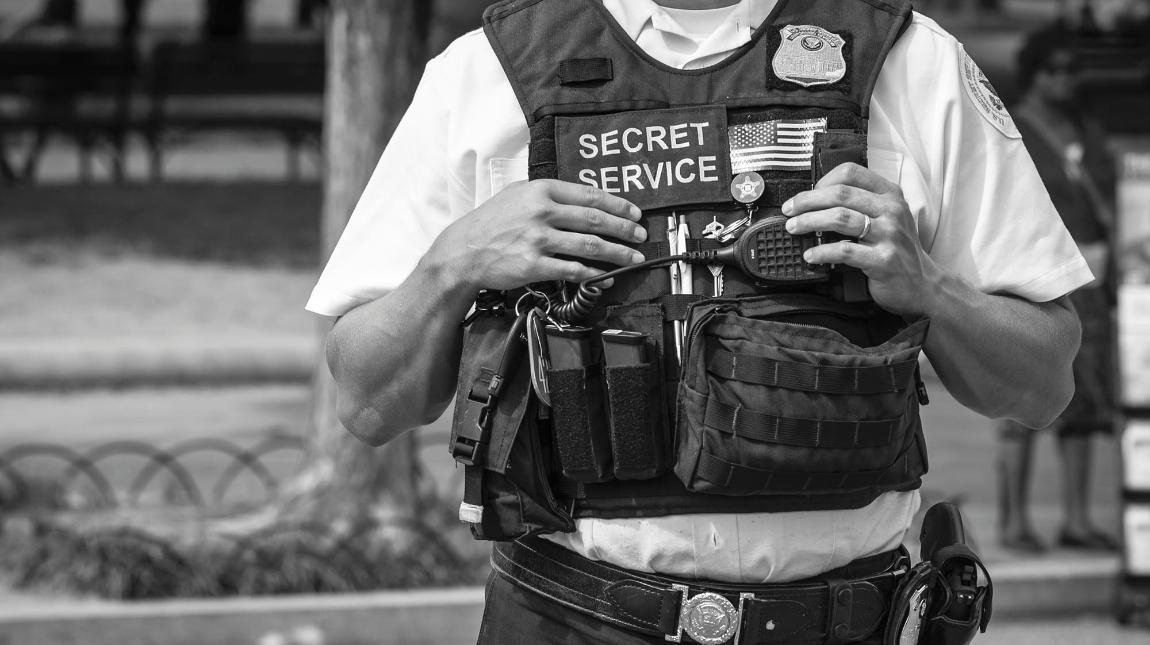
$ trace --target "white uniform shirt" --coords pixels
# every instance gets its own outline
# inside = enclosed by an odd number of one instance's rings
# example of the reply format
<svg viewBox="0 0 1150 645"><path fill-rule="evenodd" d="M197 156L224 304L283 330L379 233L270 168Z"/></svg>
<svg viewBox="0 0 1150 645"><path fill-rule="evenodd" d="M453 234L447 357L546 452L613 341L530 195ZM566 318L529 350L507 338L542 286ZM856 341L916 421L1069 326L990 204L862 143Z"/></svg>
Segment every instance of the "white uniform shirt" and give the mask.
<svg viewBox="0 0 1150 645"><path fill-rule="evenodd" d="M957 41L929 19L917 14L886 60L872 98L868 162L877 173L900 185L916 220L922 245L939 265L983 291L1011 293L1035 301L1049 301L1091 281L1091 274L1055 211L1017 133ZM480 30L460 38L429 63L411 106L385 151L307 305L312 312L335 317L400 285L441 230L511 183L526 178L528 131L520 108L496 56ZM887 492L862 509L779 513L704 514L638 519L580 519L575 533L549 535L553 540L591 558L642 571L742 582L783 582L814 575L900 544L920 503L918 492ZM773 0L744 0L731 10L702 17L719 23L707 37L681 12L667 10L648 0L604 0L605 5L628 34L653 57L678 68L698 68L713 64L746 42L774 6Z"/></svg>

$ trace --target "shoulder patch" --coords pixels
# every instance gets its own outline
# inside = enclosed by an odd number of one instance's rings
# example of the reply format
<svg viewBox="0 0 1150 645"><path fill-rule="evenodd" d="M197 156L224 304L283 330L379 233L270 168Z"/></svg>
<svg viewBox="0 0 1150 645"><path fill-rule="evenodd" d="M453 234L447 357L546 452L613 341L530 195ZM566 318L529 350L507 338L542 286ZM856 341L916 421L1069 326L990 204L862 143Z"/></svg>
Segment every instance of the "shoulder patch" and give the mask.
<svg viewBox="0 0 1150 645"><path fill-rule="evenodd" d="M962 65L961 73L966 94L986 120L1008 138L1021 138L1019 131L1001 99L989 80L971 56L963 50Z"/></svg>

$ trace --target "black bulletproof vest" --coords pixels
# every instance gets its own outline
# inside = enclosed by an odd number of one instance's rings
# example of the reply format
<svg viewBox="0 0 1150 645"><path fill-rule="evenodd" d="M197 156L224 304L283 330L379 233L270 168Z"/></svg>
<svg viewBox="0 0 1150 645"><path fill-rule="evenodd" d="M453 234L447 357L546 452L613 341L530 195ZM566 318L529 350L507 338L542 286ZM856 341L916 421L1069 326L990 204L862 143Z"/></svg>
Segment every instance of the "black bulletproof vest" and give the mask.
<svg viewBox="0 0 1150 645"><path fill-rule="evenodd" d="M872 304L861 273L813 267L791 257L783 280L763 280L726 266L720 294L708 266L693 266L693 278L673 294L671 273L663 267L620 276L578 322L579 330L553 331L549 379L551 406L542 406L531 389L525 362L504 380L493 376L514 317L517 294L486 294L465 335L452 444L457 459L468 466L464 517L478 537L494 539L573 528L572 517L634 517L684 513L807 510L862 507L884 491L916 489L927 466L918 412L917 360L927 321L905 321ZM781 0L747 44L718 64L701 70L674 70L641 51L597 0L506 0L486 10L484 29L516 93L530 129L529 177L590 184L620 195L642 208L649 241L634 246L649 259L667 256L678 227L684 227L686 250L713 250L727 243L716 230L739 230L739 221L780 218L779 206L843 161L866 164L867 111L882 62L910 19L909 3L899 0ZM749 253L758 259L797 253L794 240L763 237ZM573 347L577 364L561 364L557 353ZM499 405L486 405L494 382Z"/></svg>

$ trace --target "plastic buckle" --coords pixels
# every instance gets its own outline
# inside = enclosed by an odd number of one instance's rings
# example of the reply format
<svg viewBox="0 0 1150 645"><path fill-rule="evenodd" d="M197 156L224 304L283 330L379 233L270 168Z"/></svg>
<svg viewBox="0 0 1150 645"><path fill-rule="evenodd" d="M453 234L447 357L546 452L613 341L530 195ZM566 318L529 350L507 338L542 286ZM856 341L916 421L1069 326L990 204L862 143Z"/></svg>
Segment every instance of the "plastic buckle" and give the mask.
<svg viewBox="0 0 1150 645"><path fill-rule="evenodd" d="M475 458L478 452L479 443L470 439L462 437L458 437L452 447L451 454L455 461L465 466L475 466Z"/></svg>
<svg viewBox="0 0 1150 645"><path fill-rule="evenodd" d="M451 455L456 462L468 466L475 466L482 445L492 422L492 416L495 406L494 397L489 396L482 403L469 397L463 419L459 426L460 430L453 438L451 445Z"/></svg>
<svg viewBox="0 0 1150 645"><path fill-rule="evenodd" d="M689 598L689 586L676 584L671 587L681 594L681 605L675 635L664 635L667 642L681 643L684 630L695 641L703 645L721 645L738 641L733 639L741 629L742 619L742 610L745 598L741 596L738 610L726 597L716 593L704 592Z"/></svg>

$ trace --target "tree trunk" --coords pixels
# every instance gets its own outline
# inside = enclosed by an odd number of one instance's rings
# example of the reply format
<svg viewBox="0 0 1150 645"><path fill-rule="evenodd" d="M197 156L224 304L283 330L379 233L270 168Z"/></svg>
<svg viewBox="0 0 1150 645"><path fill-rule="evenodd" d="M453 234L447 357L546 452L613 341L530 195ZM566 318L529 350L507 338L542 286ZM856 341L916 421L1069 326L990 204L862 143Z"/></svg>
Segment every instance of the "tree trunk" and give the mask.
<svg viewBox="0 0 1150 645"><path fill-rule="evenodd" d="M425 62L432 3L425 0L333 0L328 21L328 52L324 139L324 191L321 238L324 260L329 256L386 143L410 101ZM314 378L313 431L309 464L289 489L282 512L332 526L368 519L417 516L419 467L415 433L409 433L381 448L370 448L350 435L337 420L334 383L321 354ZM325 334L330 326L323 322L321 333Z"/></svg>
<svg viewBox="0 0 1150 645"><path fill-rule="evenodd" d="M43 26L49 26L73 28L78 27L78 5L77 0L47 0L44 5L38 23Z"/></svg>
<svg viewBox="0 0 1150 645"><path fill-rule="evenodd" d="M204 4L204 17L201 27L202 38L207 41L236 41L243 40L247 32L248 16L248 0L206 0Z"/></svg>

